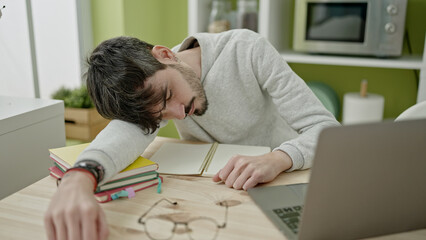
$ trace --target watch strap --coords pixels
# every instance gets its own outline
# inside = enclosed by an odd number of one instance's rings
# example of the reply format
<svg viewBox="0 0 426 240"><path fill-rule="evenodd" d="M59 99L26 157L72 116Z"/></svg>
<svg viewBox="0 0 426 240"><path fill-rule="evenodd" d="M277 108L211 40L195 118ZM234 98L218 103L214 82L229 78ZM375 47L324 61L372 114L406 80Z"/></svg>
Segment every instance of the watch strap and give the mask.
<svg viewBox="0 0 426 240"><path fill-rule="evenodd" d="M103 180L104 176L104 167L97 162L92 160L84 160L78 162L71 168L69 169L74 169L76 168L81 169L85 169L92 173L95 178L97 184Z"/></svg>

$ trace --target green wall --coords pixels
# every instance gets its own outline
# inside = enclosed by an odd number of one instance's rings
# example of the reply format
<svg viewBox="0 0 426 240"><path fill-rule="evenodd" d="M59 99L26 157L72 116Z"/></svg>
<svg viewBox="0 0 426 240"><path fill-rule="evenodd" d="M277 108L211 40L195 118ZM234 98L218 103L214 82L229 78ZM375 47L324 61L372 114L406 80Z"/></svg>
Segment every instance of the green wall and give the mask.
<svg viewBox="0 0 426 240"><path fill-rule="evenodd" d="M171 48L181 42L187 35L187 0L92 0L92 14L94 38L94 46L107 39L114 37L123 35L136 37L155 45L163 45Z"/></svg>
<svg viewBox="0 0 426 240"><path fill-rule="evenodd" d="M92 4L91 8L92 12L92 26L93 32L94 46L96 46L101 42L110 38L118 36L124 35L124 21L123 14L124 16L123 6L123 2L118 0L92 0Z"/></svg>
<svg viewBox="0 0 426 240"><path fill-rule="evenodd" d="M180 43L187 35L187 0L92 0L92 13L94 40L94 46L110 38L118 36L133 36L155 45L163 45L170 48ZM172 121L168 125L160 130L159 136L164 136L180 138Z"/></svg>
<svg viewBox="0 0 426 240"><path fill-rule="evenodd" d="M121 35L134 36L151 43L172 47L180 42L187 36L187 0L92 0L92 10L94 41L95 46L106 39ZM385 105L384 118L395 118L403 111L416 102L419 71L394 69L358 67L337 66L304 64L297 64L291 63L291 68L306 81L320 81L329 85L337 92L342 103L343 95L347 92L359 91L361 79L367 79L369 83L369 92L377 93L385 96ZM426 28L426 0L408 0L406 27L412 52L416 54L422 54L423 50ZM175 137L179 137L172 123L160 131L160 135ZM406 40L404 46L404 53L410 52Z"/></svg>
<svg viewBox="0 0 426 240"><path fill-rule="evenodd" d="M385 98L384 118L394 118L410 106L415 104L417 95L417 81L412 70L385 69L377 68L337 66L321 65L299 64L290 64L291 68L305 81L320 81L329 85L336 91L339 97L341 107L343 103L343 95L348 92L358 92L360 88L361 79L368 79L368 92L383 95ZM341 119L341 109L339 119Z"/></svg>

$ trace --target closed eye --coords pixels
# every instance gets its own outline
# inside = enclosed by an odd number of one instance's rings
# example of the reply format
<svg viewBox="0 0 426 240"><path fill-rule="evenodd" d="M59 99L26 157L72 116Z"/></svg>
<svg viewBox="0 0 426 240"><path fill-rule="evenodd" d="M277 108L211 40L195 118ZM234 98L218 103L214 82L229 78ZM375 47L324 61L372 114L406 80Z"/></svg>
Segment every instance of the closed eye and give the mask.
<svg viewBox="0 0 426 240"><path fill-rule="evenodd" d="M166 105L169 100L171 100L171 99L173 95L172 91L170 90L172 89L168 89L166 88L165 92L164 90L163 106L161 110L161 111L166 109Z"/></svg>
<svg viewBox="0 0 426 240"><path fill-rule="evenodd" d="M168 101L172 98L173 94L171 89L169 89L168 93L168 97L166 97L166 101Z"/></svg>

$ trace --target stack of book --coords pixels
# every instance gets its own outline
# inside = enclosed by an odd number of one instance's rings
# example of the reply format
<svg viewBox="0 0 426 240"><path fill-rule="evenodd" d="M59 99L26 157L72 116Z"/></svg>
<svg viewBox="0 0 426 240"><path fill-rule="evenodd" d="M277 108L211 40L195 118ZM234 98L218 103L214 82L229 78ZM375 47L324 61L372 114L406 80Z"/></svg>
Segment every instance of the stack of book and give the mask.
<svg viewBox="0 0 426 240"><path fill-rule="evenodd" d="M122 197L128 197L130 198L134 196L135 192L157 185L161 187L162 179L157 172L158 164L141 156L139 156L135 161L126 168L117 174L107 182L98 186L95 192L95 198L101 203L110 201ZM74 164L78 156L90 143L85 144L81 144L52 149L49 149L50 157L53 161L54 165L49 168L51 176L57 179L62 178L67 169L71 168Z"/></svg>

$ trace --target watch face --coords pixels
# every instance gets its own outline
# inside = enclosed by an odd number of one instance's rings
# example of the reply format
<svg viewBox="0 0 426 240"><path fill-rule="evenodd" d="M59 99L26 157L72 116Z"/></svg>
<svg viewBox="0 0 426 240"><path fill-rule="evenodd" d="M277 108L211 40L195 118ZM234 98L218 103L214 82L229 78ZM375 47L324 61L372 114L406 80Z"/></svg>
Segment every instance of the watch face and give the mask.
<svg viewBox="0 0 426 240"><path fill-rule="evenodd" d="M104 174L104 170L102 166L98 162L90 160L84 160L78 163L77 163L76 167L78 167L86 169L90 171L95 177L97 181L98 182L102 181Z"/></svg>

